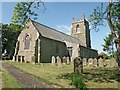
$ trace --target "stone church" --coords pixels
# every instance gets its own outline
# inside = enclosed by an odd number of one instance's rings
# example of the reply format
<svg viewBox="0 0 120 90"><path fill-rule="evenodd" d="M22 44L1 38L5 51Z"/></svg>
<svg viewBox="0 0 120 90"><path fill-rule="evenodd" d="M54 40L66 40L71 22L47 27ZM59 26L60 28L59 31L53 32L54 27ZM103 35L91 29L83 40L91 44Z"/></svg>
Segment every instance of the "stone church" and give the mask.
<svg viewBox="0 0 120 90"><path fill-rule="evenodd" d="M70 61L77 57L86 58L97 58L98 55L97 50L91 49L91 42L90 35L89 24L87 20L85 19L75 20L73 17L72 24L71 35L68 35L62 32L56 30L52 28L42 24L34 21L30 19L28 21L26 24L26 26L21 32L17 40L15 51L13 58L14 61L22 62L47 63L51 63L51 59L53 55L55 57L59 56L62 60L63 57L69 57Z"/></svg>

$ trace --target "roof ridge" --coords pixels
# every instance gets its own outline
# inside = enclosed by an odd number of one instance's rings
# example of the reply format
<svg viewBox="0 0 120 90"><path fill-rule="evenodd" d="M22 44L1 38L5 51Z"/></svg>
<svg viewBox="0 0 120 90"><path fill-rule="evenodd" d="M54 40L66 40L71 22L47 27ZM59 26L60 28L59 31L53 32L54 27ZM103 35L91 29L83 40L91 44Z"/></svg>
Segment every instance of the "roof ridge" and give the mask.
<svg viewBox="0 0 120 90"><path fill-rule="evenodd" d="M42 36L46 37L51 39L55 39L55 40L62 41L62 42L67 41L68 42L76 43L81 45L84 46L84 44L78 39L72 36L57 30L57 29L51 28L52 27L46 26L47 25L41 24L41 23L32 20L31 21L35 27ZM46 28L46 30L44 32L43 27ZM46 30L48 31L49 30L49 34L46 32ZM52 33L50 34L50 32ZM41 30L40 30L41 27ZM53 33L53 32L55 32ZM56 33L54 34L54 33ZM42 26L42 27L41 26Z"/></svg>
<svg viewBox="0 0 120 90"><path fill-rule="evenodd" d="M58 31L58 30L48 26L41 23L37 22L33 20L31 20L32 22L37 23L46 27L52 30L63 34L69 36L78 40L80 40L72 36L67 34L60 31Z"/></svg>

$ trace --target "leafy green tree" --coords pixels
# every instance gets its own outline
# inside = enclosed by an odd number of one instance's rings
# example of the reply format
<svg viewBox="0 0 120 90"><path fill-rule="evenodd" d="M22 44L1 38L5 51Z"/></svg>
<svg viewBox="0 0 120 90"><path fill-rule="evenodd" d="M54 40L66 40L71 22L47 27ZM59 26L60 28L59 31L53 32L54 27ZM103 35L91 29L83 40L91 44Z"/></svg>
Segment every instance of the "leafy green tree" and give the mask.
<svg viewBox="0 0 120 90"><path fill-rule="evenodd" d="M12 24L2 24L2 51L3 53L6 48L7 52L7 55L13 55L15 47L16 42L19 34L21 30L20 31L21 27L20 25Z"/></svg>
<svg viewBox="0 0 120 90"><path fill-rule="evenodd" d="M109 52L107 53L109 54L113 54L114 52L114 45L113 41L112 36L111 34L108 34L107 38L106 36L104 40L104 44L102 45L103 47L103 51Z"/></svg>
<svg viewBox="0 0 120 90"><path fill-rule="evenodd" d="M96 10L95 8L93 13L90 17L90 21L93 28L94 29L98 29L100 25L103 25L103 22L106 20L108 23L109 29L110 27L112 37L114 41L115 46L117 51L117 60L119 68L120 68L120 1L116 2L112 2L112 0L110 0L108 4L108 5L104 11L103 6L103 2L100 7L97 7Z"/></svg>
<svg viewBox="0 0 120 90"><path fill-rule="evenodd" d="M20 24L21 25L25 25L26 21L30 18L37 19L38 13L40 10L40 8L43 8L43 13L46 9L44 3L42 1L38 2L35 2L35 0L32 2L21 2L17 3L17 4L14 9L14 13L12 19L12 23ZM38 12L36 11L39 10Z"/></svg>

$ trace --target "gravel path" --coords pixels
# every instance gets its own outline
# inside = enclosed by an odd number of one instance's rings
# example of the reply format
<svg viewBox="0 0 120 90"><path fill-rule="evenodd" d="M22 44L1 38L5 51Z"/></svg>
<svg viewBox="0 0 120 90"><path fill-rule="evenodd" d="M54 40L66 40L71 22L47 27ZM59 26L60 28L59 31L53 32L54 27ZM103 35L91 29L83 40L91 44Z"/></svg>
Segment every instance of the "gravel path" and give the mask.
<svg viewBox="0 0 120 90"><path fill-rule="evenodd" d="M24 85L24 88L54 88L52 87L51 87L45 84L36 78L29 74L11 65L7 63L3 62L2 65L5 69L7 69L10 74L12 75Z"/></svg>

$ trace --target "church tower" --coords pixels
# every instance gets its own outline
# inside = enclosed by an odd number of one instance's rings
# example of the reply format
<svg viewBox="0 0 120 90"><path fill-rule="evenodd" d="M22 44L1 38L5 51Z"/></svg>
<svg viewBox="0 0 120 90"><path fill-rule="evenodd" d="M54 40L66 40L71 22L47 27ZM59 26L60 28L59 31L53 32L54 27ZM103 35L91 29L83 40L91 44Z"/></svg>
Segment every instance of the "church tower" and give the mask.
<svg viewBox="0 0 120 90"><path fill-rule="evenodd" d="M79 39L83 46L84 45L86 47L87 47L91 48L91 44L90 35L89 25L88 20L87 22L84 18L79 20L75 20L73 17L72 26L71 35L76 38Z"/></svg>

